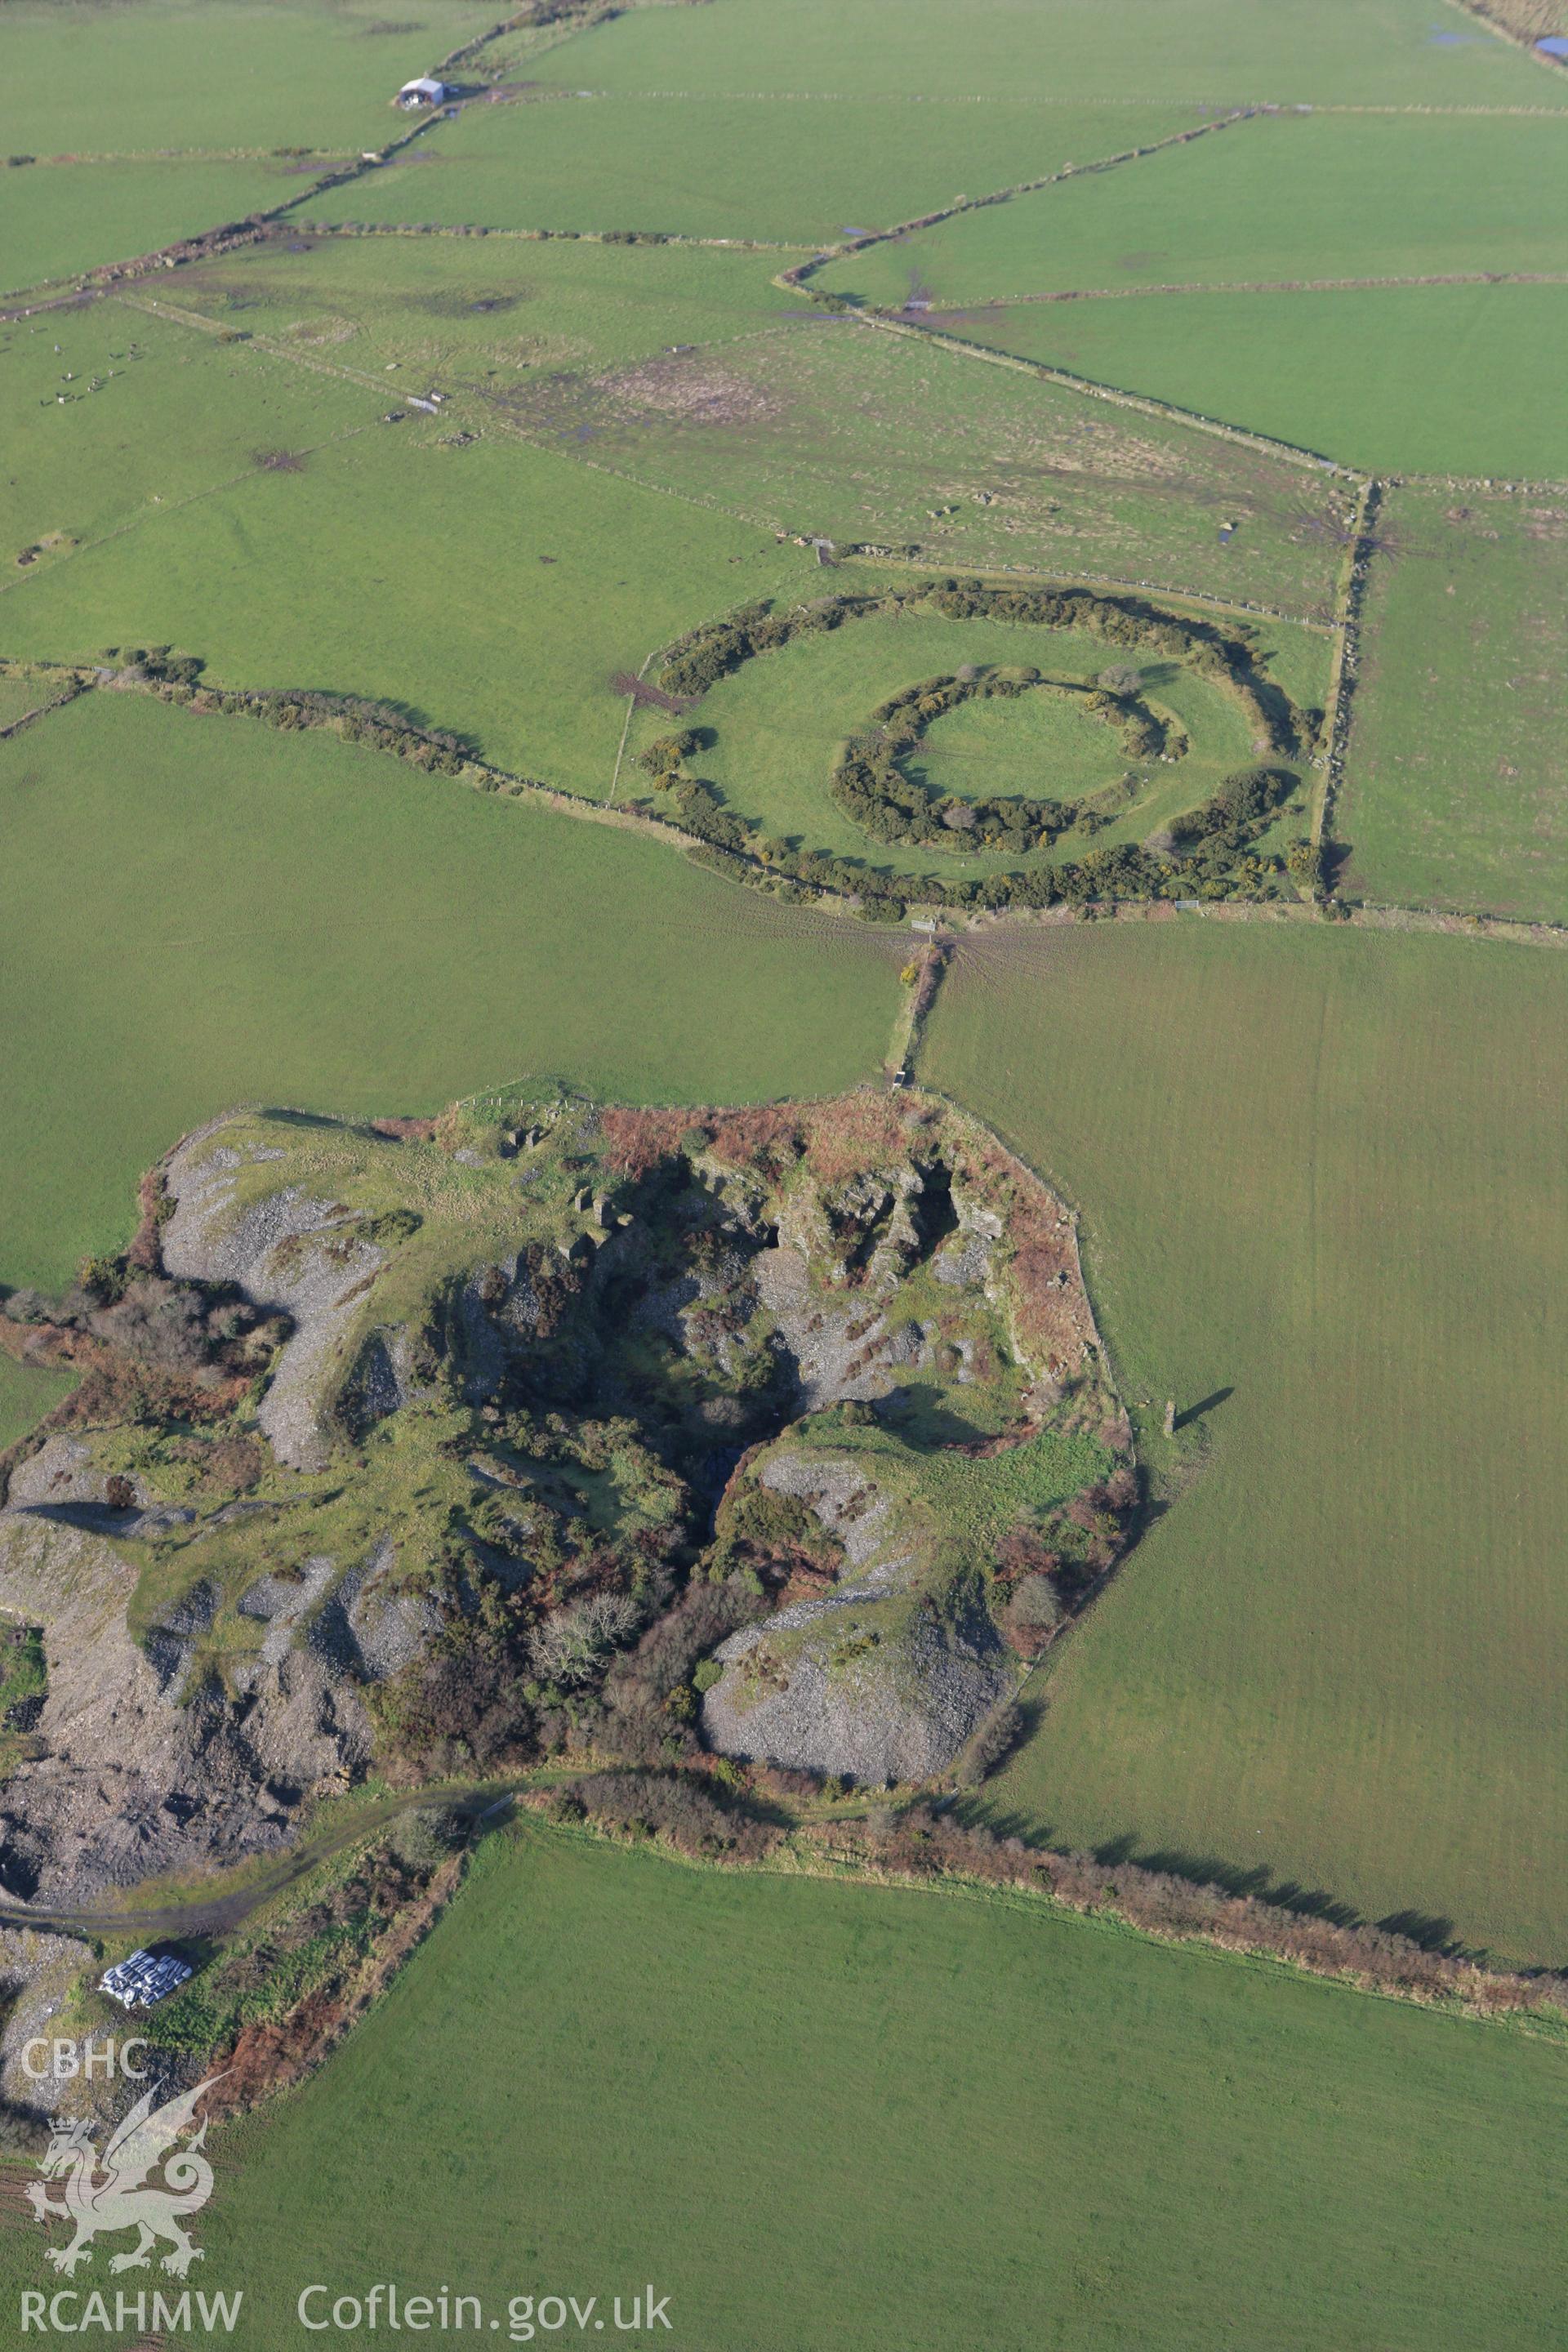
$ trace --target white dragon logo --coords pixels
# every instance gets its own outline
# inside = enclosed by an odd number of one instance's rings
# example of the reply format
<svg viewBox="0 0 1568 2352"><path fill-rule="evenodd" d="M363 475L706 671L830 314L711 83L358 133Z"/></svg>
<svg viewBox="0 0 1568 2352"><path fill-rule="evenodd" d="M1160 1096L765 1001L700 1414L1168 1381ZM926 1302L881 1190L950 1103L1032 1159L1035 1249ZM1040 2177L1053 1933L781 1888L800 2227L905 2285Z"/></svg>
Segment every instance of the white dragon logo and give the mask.
<svg viewBox="0 0 1568 2352"><path fill-rule="evenodd" d="M26 2194L44 2226L59 2219L75 2224L75 2235L67 2245L47 2249L47 2260L68 2277L91 2257L92 2241L99 2235L133 2228L140 2233L136 2246L110 2259L111 2273L148 2266L156 2242L166 2240L173 2250L163 2259L163 2270L183 2277L202 2255L181 2223L204 2207L215 2184L211 2167L202 2151L207 2126L205 2117L186 2147L175 2149L174 2143L194 2121L195 2105L220 2075L214 2075L153 2111L154 2090L146 2092L117 2127L100 2159L90 2121L57 2122L39 2168L46 2179L30 2184ZM53 2201L52 2191L63 2189L62 2201ZM162 2182L150 2179L162 2163Z"/></svg>

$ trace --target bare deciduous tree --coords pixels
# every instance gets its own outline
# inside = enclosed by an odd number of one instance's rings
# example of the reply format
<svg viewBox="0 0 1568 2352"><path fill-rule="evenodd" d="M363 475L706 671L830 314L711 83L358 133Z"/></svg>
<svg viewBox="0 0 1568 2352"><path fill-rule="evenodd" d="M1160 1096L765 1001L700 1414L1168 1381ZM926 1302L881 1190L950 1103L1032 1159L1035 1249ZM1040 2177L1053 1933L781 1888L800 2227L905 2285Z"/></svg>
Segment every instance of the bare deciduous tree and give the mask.
<svg viewBox="0 0 1568 2352"><path fill-rule="evenodd" d="M563 1607L545 1619L531 1636L530 1654L532 1664L549 1680L570 1688L593 1679L606 1654L633 1632L638 1618L635 1603L623 1593L598 1592Z"/></svg>

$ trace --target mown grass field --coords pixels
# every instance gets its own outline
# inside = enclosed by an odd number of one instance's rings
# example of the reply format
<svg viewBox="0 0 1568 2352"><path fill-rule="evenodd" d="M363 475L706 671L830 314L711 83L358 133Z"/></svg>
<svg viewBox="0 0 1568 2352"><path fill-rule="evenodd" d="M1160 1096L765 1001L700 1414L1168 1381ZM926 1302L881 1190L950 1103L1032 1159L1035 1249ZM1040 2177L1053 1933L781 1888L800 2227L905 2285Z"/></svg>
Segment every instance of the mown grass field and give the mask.
<svg viewBox="0 0 1568 2352"><path fill-rule="evenodd" d="M213 155L294 145L351 152L396 135L399 119L388 103L405 80L428 71L438 57L495 23L497 11L470 0L398 0L395 15L379 0L11 0L5 12L7 73L0 101L0 152L148 155L173 151Z"/></svg>
<svg viewBox="0 0 1568 2352"><path fill-rule="evenodd" d="M1346 883L1378 899L1562 920L1568 918L1568 791L1559 758L1563 603L1568 591L1568 494L1542 490L1510 497L1401 488L1389 491L1382 512L1365 616L1365 655L1355 699L1348 789L1336 813L1336 831L1351 846Z"/></svg>
<svg viewBox="0 0 1568 2352"><path fill-rule="evenodd" d="M769 835L902 873L966 877L1004 869L1016 858L872 841L839 809L829 790L831 771L843 739L865 730L873 708L900 689L968 664L1004 667L1029 664L1054 679L1091 682L1109 661L1105 642L1078 633L904 614L856 621L751 660L707 692L689 722L713 730L713 745L693 757L693 769L720 788L729 807ZM1071 799L1100 792L1115 821L1096 841L1141 840L1255 758L1243 713L1218 688L1173 662L1145 666L1146 696L1185 728L1192 749L1174 767L1145 762L1130 771L1117 731L1048 694L967 705L940 720L908 764L927 772L931 791L983 798L1002 793ZM669 731L669 718L651 709L635 716L620 795L652 794L635 752ZM1317 658L1316 702L1322 706L1328 641L1282 625L1266 634L1263 648L1289 639L1303 667ZM886 576L846 566L836 583L876 589ZM1059 857L1081 856L1085 841L1068 833L1057 846ZM1123 807L1118 787L1129 772L1141 780Z"/></svg>
<svg viewBox="0 0 1568 2352"><path fill-rule="evenodd" d="M834 262L816 282L886 306L902 303L915 271L942 308L1009 299L1060 289L1118 290L1149 285L1258 284L1481 270L1561 271L1568 221L1568 120L1424 115L1283 114L1238 122L1108 173L1078 177Z"/></svg>
<svg viewBox="0 0 1568 2352"><path fill-rule="evenodd" d="M286 737L248 720L198 719L139 697L92 694L0 747L0 797L7 851L0 887L7 953L0 1281L58 1286L87 1252L119 1244L131 1230L136 1174L192 1126L235 1102L256 1100L364 1114L427 1111L476 1087L536 1071L630 1099L727 1100L836 1089L879 1066L897 1009L898 942L742 895L648 839L480 794L321 734Z"/></svg>
<svg viewBox="0 0 1568 2352"><path fill-rule="evenodd" d="M670 94L653 96L570 96L501 107L473 107L419 143L416 161L369 174L307 207L312 218L371 222L403 221L592 231L634 229L687 236L837 243L847 228L892 226L971 195L1039 178L1068 163L1120 153L1202 119L1194 107L1044 107L1029 104L921 104L917 117L903 98L795 100Z"/></svg>
<svg viewBox="0 0 1568 2352"><path fill-rule="evenodd" d="M480 2295L487 2330L514 2295L600 2297L668 2292L673 2340L702 2352L1053 2347L1288 2344L1302 2352L1407 2352L1556 2343L1561 2197L1555 2159L1568 2082L1562 2049L1065 1918L957 1895L710 1873L534 1829L485 1848L468 1885L374 2016L304 2092L215 2141L219 2187L204 2220L201 2284L246 2291L237 2346L291 2341L301 2285L362 2294L373 2281ZM35 2231L4 2239L9 2277L45 2276Z"/></svg>
<svg viewBox="0 0 1568 2352"><path fill-rule="evenodd" d="M1325 0L1310 12L1256 6L1251 0L1195 0L1175 12L1163 0L975 0L958 12L941 0L906 0L891 39L880 0L801 0L785 11L767 0L729 0L709 10L636 10L571 41L531 68L542 81L623 91L668 89L703 93L937 96L1060 102L1150 100L1228 106L1251 102L1557 107L1568 104L1568 85L1443 0Z"/></svg>
<svg viewBox="0 0 1568 2352"><path fill-rule="evenodd" d="M934 1014L921 1076L970 1102L1081 1206L1090 1286L1147 1450L1160 1462L1163 1402L1209 1409L1176 1449L1199 1475L1152 1529L1048 1675L1043 1722L989 1791L988 1811L1073 1844L1110 1843L1323 1890L1371 1917L1419 1913L1463 1939L1553 1962L1568 1942L1568 1908L1550 1862L1568 1819L1556 1731L1568 1655L1568 1603L1557 1565L1568 1491L1562 1296L1568 1263L1559 1092L1549 1081L1568 1008L1568 958L1545 949L1176 919L1170 923L1015 935L965 947Z"/></svg>
<svg viewBox="0 0 1568 2352"><path fill-rule="evenodd" d="M954 327L965 338L1076 373L1093 382L1142 393L1358 467L1558 479L1568 468L1568 452L1556 393L1568 362L1568 286L1496 284L1259 293L1214 292L1055 305L1020 305L966 314Z"/></svg>
<svg viewBox="0 0 1568 2352"><path fill-rule="evenodd" d="M37 286L41 281L68 278L105 260L127 259L284 202L298 190L280 164L201 162L84 163L6 171L0 187L5 220L5 244L0 249L1 292Z"/></svg>

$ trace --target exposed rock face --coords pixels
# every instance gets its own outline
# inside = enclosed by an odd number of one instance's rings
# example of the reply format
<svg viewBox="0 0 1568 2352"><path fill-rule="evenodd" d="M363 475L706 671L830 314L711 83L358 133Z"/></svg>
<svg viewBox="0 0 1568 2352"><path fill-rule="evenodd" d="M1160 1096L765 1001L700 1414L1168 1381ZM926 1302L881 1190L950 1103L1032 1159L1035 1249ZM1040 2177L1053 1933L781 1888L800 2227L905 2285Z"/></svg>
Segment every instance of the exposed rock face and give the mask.
<svg viewBox="0 0 1568 2352"><path fill-rule="evenodd" d="M715 1652L726 1674L703 1699L704 1732L720 1751L876 1784L926 1780L945 1768L1016 1679L1006 1653L988 1618L972 1610L956 1625L933 1610L877 1606L910 1592L921 1567L919 1535L892 1496L853 1457L788 1451L787 1439L761 1467L758 1482L770 1491L801 1499L844 1549L847 1569L833 1591L785 1606L763 1625L743 1627Z"/></svg>
<svg viewBox="0 0 1568 2352"><path fill-rule="evenodd" d="M858 1573L852 1583L857 1590L890 1590L914 1556L913 1544L901 1530L890 1500L862 1465L848 1458L797 1453L784 1447L774 1451L760 1470L758 1482L772 1492L792 1496L809 1504L818 1519L842 1545L848 1561Z"/></svg>
<svg viewBox="0 0 1568 2352"><path fill-rule="evenodd" d="M4 2004L5 2022L0 2033L0 2100L13 2115L41 2116L82 2112L102 2098L101 2078L91 2087L80 2076L58 2076L41 2066L41 2053L31 2052L31 2067L26 2058L35 2039L54 2034L58 2011L82 1978L99 1968L90 1946L71 1937L26 1928L0 1928L0 2004Z"/></svg>
<svg viewBox="0 0 1568 2352"><path fill-rule="evenodd" d="M299 1470L321 1469L331 1456L331 1433L322 1423L318 1399L326 1365L352 1325L354 1303L385 1259L385 1253L356 1234L349 1213L289 1183L243 1204L237 1197L240 1173L262 1160L283 1158L280 1150L252 1147L247 1153L223 1139L221 1126L190 1138L169 1160L164 1183L175 1207L163 1235L163 1259L170 1274L205 1282L236 1284L257 1305L286 1311L295 1325L257 1417L281 1465Z"/></svg>
<svg viewBox="0 0 1568 2352"><path fill-rule="evenodd" d="M242 1594L237 1604L238 1613L262 1622L268 1626L253 1665L234 1670L236 1685L247 1692L264 1672L279 1668L293 1644L297 1629L330 1591L336 1574L336 1564L329 1555L316 1555L308 1559L295 1578L288 1579L273 1574L265 1575Z"/></svg>
<svg viewBox="0 0 1568 2352"><path fill-rule="evenodd" d="M932 1122L905 1159L888 1158L835 1184L796 1179L776 1215L777 1243L756 1260L756 1283L795 1374L801 1445L784 1436L741 1473L736 1523L747 1521L746 1485L804 1506L844 1561L827 1590L818 1571L766 1622L734 1633L714 1654L724 1673L702 1697L703 1732L721 1752L873 1783L926 1780L944 1771L1068 1612L1030 1626L1030 1649L1019 1646L1002 1583L994 1608L981 1597L996 1565L991 1537L974 1534L921 1475L931 1440L901 1436L914 1398L952 1396L939 1416L978 1453L1031 1441L1078 1393L1078 1426L1097 1386L1097 1341L1068 1217L1046 1189L995 1150L973 1150ZM995 1415L999 1391L1014 1400L1015 1434L975 1447L955 1404L963 1390L979 1391L963 1411ZM837 1446L835 1409L847 1406L884 1425L887 1441ZM1027 1503L1021 1495L1013 1528L1034 1538Z"/></svg>
<svg viewBox="0 0 1568 2352"><path fill-rule="evenodd" d="M36 1454L17 1466L12 1476L9 1499L14 1506L46 1507L62 1512L67 1508L108 1508L109 1473L97 1465L89 1444L63 1434L50 1437ZM132 1483L131 1499L142 1503L146 1498Z"/></svg>
<svg viewBox="0 0 1568 2352"><path fill-rule="evenodd" d="M213 1586L204 1579L148 1631L143 1651L158 1679L161 1695L175 1701L181 1696L198 1654L201 1637L210 1630L218 1607L218 1594Z"/></svg>
<svg viewBox="0 0 1568 2352"><path fill-rule="evenodd" d="M50 1437L34 1456L18 1465L11 1478L8 1500L13 1508L25 1507L86 1531L131 1539L190 1521L195 1514L179 1507L153 1502L137 1477L110 1471L97 1462L90 1444L62 1433Z"/></svg>
<svg viewBox="0 0 1568 2352"><path fill-rule="evenodd" d="M361 1682L374 1683L387 1679L423 1653L439 1629L440 1612L427 1596L389 1589L386 1579L396 1559L394 1544L387 1538L363 1566L351 1570L342 1578L310 1626L309 1648L331 1668L351 1670Z"/></svg>
<svg viewBox="0 0 1568 2352"><path fill-rule="evenodd" d="M745 1660L764 1641L764 1628L744 1628L715 1654L729 1670L704 1702L704 1727L712 1744L726 1754L763 1758L781 1766L844 1777L866 1786L922 1781L942 1771L1017 1679L1002 1644L982 1620L971 1640L935 1624L917 1620L900 1639L865 1652L850 1627L836 1639L832 1618L862 1596L847 1593L782 1611L766 1632L815 1622L818 1638L794 1661L783 1688L748 1681Z"/></svg>
<svg viewBox="0 0 1568 2352"><path fill-rule="evenodd" d="M104 1539L26 1507L0 1512L0 1611L43 1627L48 1684L31 1760L20 1762L0 1795L0 1885L7 1897L79 1908L111 1887L285 1845L302 1795L345 1785L369 1755L369 1727L354 1688L295 1651L271 1664L242 1711L210 1684L180 1700L193 1646L208 1612L202 1598L166 1622L163 1643L137 1643L125 1621L137 1577Z"/></svg>
<svg viewBox="0 0 1568 2352"><path fill-rule="evenodd" d="M68 1328L90 1336L109 1410L53 1436L15 1468L0 1525L0 1613L43 1628L48 1686L0 1801L0 1890L66 1907L153 1874L232 1861L286 1843L307 1803L378 1767L411 1776L536 1753L573 1711L634 1761L718 1749L875 1784L940 1775L1114 1555L1100 1486L1121 1440L1067 1212L984 1130L933 1100L867 1092L824 1104L697 1113L621 1112L564 1097L508 1118L466 1105L407 1134L281 1114L238 1114L181 1143L166 1162L161 1268L100 1286L107 1303ZM722 1587L726 1603L682 1644L669 1626L689 1601ZM771 1601L773 1614L721 1642L714 1681L700 1650ZM1064 1447L1075 1465L1066 1486L1029 1482ZM1041 1530L1035 1505L1079 1508L1077 1521Z"/></svg>
<svg viewBox="0 0 1568 2352"><path fill-rule="evenodd" d="M407 1333L400 1329L374 1329L365 1339L341 1391L339 1411L348 1433L358 1441L368 1429L404 1407L411 1390Z"/></svg>
<svg viewBox="0 0 1568 2352"><path fill-rule="evenodd" d="M787 1244L761 1254L755 1274L760 1295L773 1317L781 1340L794 1360L797 1402L802 1412L813 1412L845 1401L870 1401L888 1395L893 1385L894 1346L885 1317L878 1312L868 1319L851 1306L824 1305L811 1282L811 1262L802 1250ZM908 1339L900 1335L899 1361L911 1362Z"/></svg>

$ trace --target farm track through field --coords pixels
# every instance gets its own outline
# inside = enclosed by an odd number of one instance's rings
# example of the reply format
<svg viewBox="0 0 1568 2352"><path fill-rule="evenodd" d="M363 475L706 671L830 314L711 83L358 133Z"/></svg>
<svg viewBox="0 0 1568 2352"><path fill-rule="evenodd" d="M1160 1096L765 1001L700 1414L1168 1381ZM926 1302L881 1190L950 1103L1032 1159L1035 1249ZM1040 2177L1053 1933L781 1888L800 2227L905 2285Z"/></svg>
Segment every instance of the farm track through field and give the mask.
<svg viewBox="0 0 1568 2352"><path fill-rule="evenodd" d="M513 1790L529 1784L520 1781L464 1784L448 1790L430 1789L380 1801L349 1822L293 1845L243 1883L215 1895L153 1904L141 1909L67 1908L0 1905L0 1927L86 1937L132 1937L157 1940L180 1937L206 1937L231 1932L259 1906L298 1882L321 1862L331 1859L410 1811L449 1807L474 1824L509 1802Z"/></svg>

